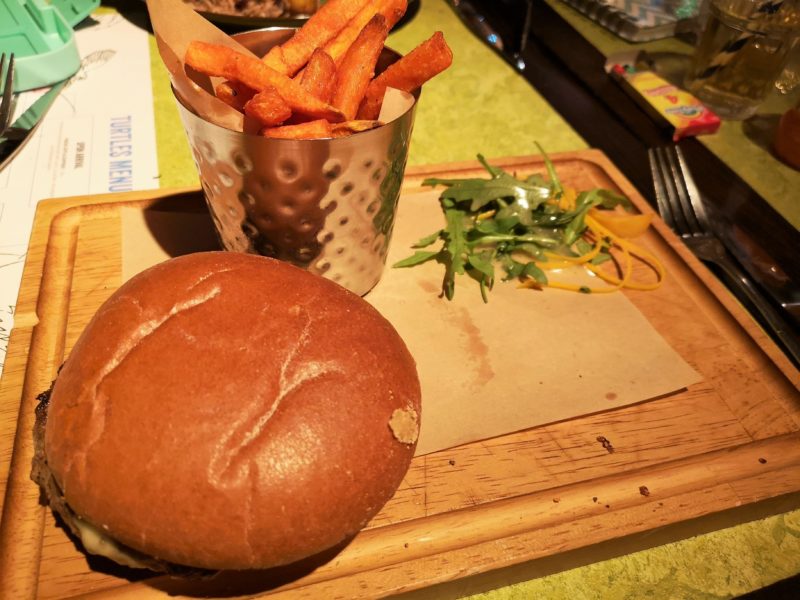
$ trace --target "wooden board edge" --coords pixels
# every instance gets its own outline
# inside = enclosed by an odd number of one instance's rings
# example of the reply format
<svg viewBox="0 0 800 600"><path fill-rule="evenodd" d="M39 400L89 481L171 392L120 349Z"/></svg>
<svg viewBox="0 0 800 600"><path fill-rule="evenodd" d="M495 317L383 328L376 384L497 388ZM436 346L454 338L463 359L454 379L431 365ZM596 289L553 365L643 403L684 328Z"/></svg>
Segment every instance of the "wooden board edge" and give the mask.
<svg viewBox="0 0 800 600"><path fill-rule="evenodd" d="M101 204L115 204L121 202L138 201L201 191L199 187L186 187L166 190L158 189L123 193L76 196L42 200L37 205L21 282L20 289L36 290L29 295L39 298L41 276L45 257L44 252L47 246L53 220L62 212L78 207L86 207ZM35 306L19 299L15 316L15 327L34 326L37 321L35 314Z"/></svg>
<svg viewBox="0 0 800 600"><path fill-rule="evenodd" d="M0 598L21 598L34 597L37 588L44 520L44 508L39 501L39 489L30 482L30 472L33 455L32 435L38 394L49 389L58 367L59 348L63 353L64 328L62 322L55 322L51 319L40 320L34 315L49 314L69 301L69 284L58 286L58 279L71 271L81 208L73 207L54 213L48 224L47 251L31 245L33 260L26 262L24 275L36 281L36 301L31 313L27 305L22 313L25 321L35 322L25 354L26 364L17 402L17 416L13 439L13 449L9 457L8 478L3 484L3 507L0 531ZM2 396L7 393L8 380L4 378ZM10 352L17 353L17 348L9 348ZM61 242L51 246L50 241Z"/></svg>
<svg viewBox="0 0 800 600"><path fill-rule="evenodd" d="M39 501L39 490L31 484L29 476L33 454L32 434L38 395L50 388L63 356L66 331L65 322L68 308L78 231L81 220L86 213L113 202L163 198L163 191L155 190L143 193L113 194L45 200L38 204L20 289L33 289L31 302L22 299L16 311L13 344L9 344L9 354L15 360L12 369L21 373L21 384L12 385L10 377L4 377L0 383L0 398L16 404L16 426L10 439L11 451L5 456L0 472L4 476L0 484L1 507L0 520L0 598L16 598L33 597L38 583L39 560L44 522L44 508ZM40 314L63 315L58 319L39 319ZM26 521L25 514L34 517Z"/></svg>
<svg viewBox="0 0 800 600"><path fill-rule="evenodd" d="M380 597L390 597L406 600L431 600L456 599L557 573L685 539L697 535L784 512L800 504L800 494L792 494L742 508L736 508L661 527L656 530L647 529L610 540L575 548L561 548L559 553L542 556L540 551L531 557L526 552L522 557L510 553L487 568L482 562L487 554L497 549L497 541L465 548L463 552L433 555L399 567L366 572L357 577L353 576L307 587L270 597L285 600L292 598L327 597L347 591L347 597L353 600L367 600L378 596L376 590L380 590ZM559 528L545 528L531 534L516 537L503 541L503 548L536 548L542 539L559 535ZM592 528L601 524L586 522L584 526ZM436 577L424 576L431 573L437 573Z"/></svg>
<svg viewBox="0 0 800 600"><path fill-rule="evenodd" d="M247 597L305 598L322 597L370 598L426 587L485 571L479 560L494 545L502 541L504 549L503 557L492 563L493 568L502 568L588 548L611 541L608 518L632 528L630 536L705 518L718 523L723 511L713 507L721 495L729 500L729 508L744 511L753 519L778 509L788 510L799 507L800 503L800 432L662 464L654 469L644 468L594 480L591 498L580 482L424 518L364 531L331 563L280 587ZM165 576L127 584L80 596L87 598L147 598L192 597L200 592L193 584ZM776 493L747 498L740 490L746 486L756 490L766 476L772 481L785 481L785 488ZM423 564L435 560L440 568L409 577L409 564ZM566 529L583 531L571 544L564 544L559 533ZM476 531L475 514L481 512L484 525L489 511L489 526ZM363 587L365 580L375 582L376 578L388 589ZM676 473L684 475L682 484L670 486L668 482L678 480ZM648 483L646 494L642 492L642 483Z"/></svg>

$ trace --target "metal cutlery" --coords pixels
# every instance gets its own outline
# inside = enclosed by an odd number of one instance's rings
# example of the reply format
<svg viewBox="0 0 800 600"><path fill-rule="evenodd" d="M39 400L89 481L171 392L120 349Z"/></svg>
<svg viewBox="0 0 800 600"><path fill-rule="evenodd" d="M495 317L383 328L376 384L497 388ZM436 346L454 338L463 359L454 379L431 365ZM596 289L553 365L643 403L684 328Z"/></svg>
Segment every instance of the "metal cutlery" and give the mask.
<svg viewBox="0 0 800 600"><path fill-rule="evenodd" d="M56 84L37 100L0 135L0 170L4 167L21 149L30 138L32 133L41 122L44 116L69 80L65 80Z"/></svg>
<svg viewBox="0 0 800 600"><path fill-rule="evenodd" d="M727 250L715 233L704 204L692 178L680 149L674 146L659 148L651 148L648 152L659 212L669 227L675 231L699 259L717 265L727 277L732 285L750 301L771 331L795 364L800 365L800 342L788 323L760 292L753 282Z"/></svg>
<svg viewBox="0 0 800 600"><path fill-rule="evenodd" d="M526 3L527 10L524 19L523 32L519 44L515 44L513 40L510 44L503 37L489 22L485 16L476 8L470 0L449 0L454 11L469 29L483 41L509 60L516 69L521 71L525 69L525 64L520 54L526 42L531 20L532 10L530 2Z"/></svg>
<svg viewBox="0 0 800 600"><path fill-rule="evenodd" d="M12 52L9 56L7 69L5 73L5 78L2 90L2 96L0 96L0 137L5 132L8 127L12 115L14 72L14 55ZM6 53L0 54L0 76L2 76L6 61Z"/></svg>
<svg viewBox="0 0 800 600"><path fill-rule="evenodd" d="M501 37L489 24L486 20L474 7L469 0L452 0L452 4L458 14L462 17L469 28L477 35L491 46L502 52L504 49L504 43Z"/></svg>

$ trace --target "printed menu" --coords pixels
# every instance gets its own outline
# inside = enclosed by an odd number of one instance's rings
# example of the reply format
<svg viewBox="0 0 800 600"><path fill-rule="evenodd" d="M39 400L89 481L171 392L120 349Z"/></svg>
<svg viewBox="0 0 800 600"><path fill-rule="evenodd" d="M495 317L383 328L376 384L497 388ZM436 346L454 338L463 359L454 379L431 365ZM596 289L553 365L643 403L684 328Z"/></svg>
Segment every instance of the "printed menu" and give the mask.
<svg viewBox="0 0 800 600"><path fill-rule="evenodd" d="M2 372L27 248L37 203L49 198L158 188L158 174L148 33L115 12L99 12L83 22L76 31L76 40L81 58L81 68L70 80L20 153L0 171L0 375ZM20 93L15 110L15 118L47 90L43 89Z"/></svg>

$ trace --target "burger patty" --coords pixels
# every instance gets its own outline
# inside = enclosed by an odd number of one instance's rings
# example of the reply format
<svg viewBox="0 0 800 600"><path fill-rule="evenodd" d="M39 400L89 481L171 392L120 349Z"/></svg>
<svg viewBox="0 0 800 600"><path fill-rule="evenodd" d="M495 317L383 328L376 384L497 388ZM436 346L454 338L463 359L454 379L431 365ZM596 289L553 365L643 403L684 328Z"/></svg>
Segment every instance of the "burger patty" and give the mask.
<svg viewBox="0 0 800 600"><path fill-rule="evenodd" d="M72 534L79 538L86 551L92 554L104 556L118 563L134 568L148 569L159 572L188 577L204 577L213 575L215 571L194 568L172 563L147 555L118 542L98 527L75 514L67 502L47 463L44 440L51 389L37 396L36 418L33 430L34 446L34 455L32 463L31 479L40 486L44 499L68 527Z"/></svg>

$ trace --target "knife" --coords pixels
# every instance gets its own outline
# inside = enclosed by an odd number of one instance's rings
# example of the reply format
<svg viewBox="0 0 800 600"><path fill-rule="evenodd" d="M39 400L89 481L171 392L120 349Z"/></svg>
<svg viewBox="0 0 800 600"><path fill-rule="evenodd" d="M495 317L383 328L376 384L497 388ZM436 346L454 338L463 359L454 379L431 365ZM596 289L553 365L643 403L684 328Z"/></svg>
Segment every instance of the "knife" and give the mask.
<svg viewBox="0 0 800 600"><path fill-rule="evenodd" d="M469 0L451 0L451 4L456 12L464 22L477 36L502 53L504 49L504 43L501 37L489 24L486 20L474 7Z"/></svg>
<svg viewBox="0 0 800 600"><path fill-rule="evenodd" d="M465 25L484 42L497 51L519 71L525 70L525 63L520 54L525 46L529 32L532 14L532 4L528 2L523 24L522 36L515 48L510 48L508 43L476 8L470 0L449 0L450 5Z"/></svg>
<svg viewBox="0 0 800 600"><path fill-rule="evenodd" d="M0 170L4 167L23 147L30 137L69 80L67 79L56 84L39 98L10 125L0 138Z"/></svg>

